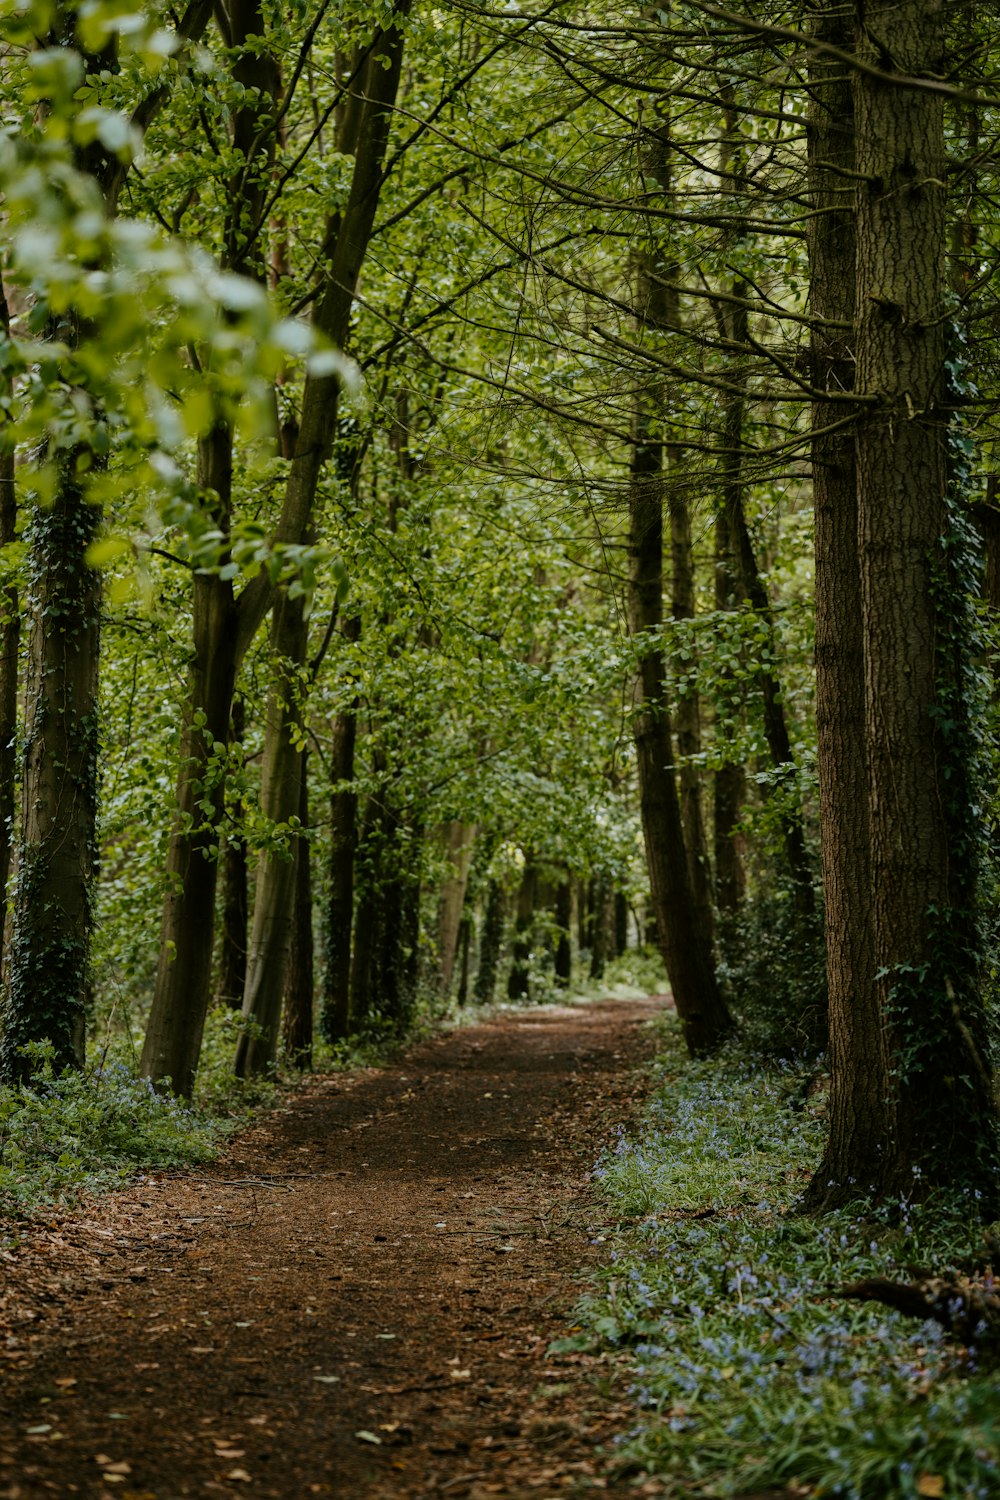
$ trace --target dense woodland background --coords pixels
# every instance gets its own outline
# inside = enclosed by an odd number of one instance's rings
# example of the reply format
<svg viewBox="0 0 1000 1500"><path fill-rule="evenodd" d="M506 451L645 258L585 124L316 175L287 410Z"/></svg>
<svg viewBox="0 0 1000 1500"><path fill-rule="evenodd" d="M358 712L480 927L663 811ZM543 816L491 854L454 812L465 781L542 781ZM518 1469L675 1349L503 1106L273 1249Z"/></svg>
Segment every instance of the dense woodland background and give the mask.
<svg viewBox="0 0 1000 1500"><path fill-rule="evenodd" d="M921 1182L967 1188L995 1209L995 705L997 308L997 19L989 6L903 0L722 6L685 0L657 9L386 4L192 0L186 10L32 0L3 14L3 267L0 720L0 879L8 885L1 1062L8 1082L30 1077L47 1042L56 1067L83 1064L87 1036L127 1035L145 1076L190 1095L211 1007L243 1011L233 1066L244 1076L312 1058L314 1016L324 1042L401 1032L435 1005L550 995L644 943L662 953L690 1053L712 1054L734 1026L771 1053L831 1051L830 1140L809 1196L815 1207Z"/></svg>

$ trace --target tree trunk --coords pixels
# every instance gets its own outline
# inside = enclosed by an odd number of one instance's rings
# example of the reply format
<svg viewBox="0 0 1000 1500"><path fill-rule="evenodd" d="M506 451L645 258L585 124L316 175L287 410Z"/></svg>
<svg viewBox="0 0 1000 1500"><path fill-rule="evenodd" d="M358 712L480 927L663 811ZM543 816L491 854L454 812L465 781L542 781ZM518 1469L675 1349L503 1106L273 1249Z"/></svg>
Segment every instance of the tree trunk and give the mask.
<svg viewBox="0 0 1000 1500"><path fill-rule="evenodd" d="M701 748L700 707L699 695L693 687L687 687L679 694L676 715L676 744L680 767L679 780L682 817L691 877L692 893L698 909L700 927L714 944L714 904L712 874L703 812L701 776L697 761ZM695 615L695 577L690 510L680 481L670 487L668 505L671 539L672 567L671 611L676 621L693 620Z"/></svg>
<svg viewBox="0 0 1000 1500"><path fill-rule="evenodd" d="M870 834L870 887L878 999L890 1033L892 1131L887 1160L869 1165L892 1193L938 1186L983 1192L981 1207L995 1208L996 1124L985 1022L976 966L974 797L970 785L969 646L961 631L971 577L962 576L961 519L949 506L948 417L946 409L944 245L947 231L943 102L939 94L858 74L855 87L859 184L857 226L857 386L869 400L861 411L856 445ZM941 9L916 0L868 0L858 40L861 55L880 70L937 79L947 74Z"/></svg>
<svg viewBox="0 0 1000 1500"><path fill-rule="evenodd" d="M237 667L246 643L231 582L216 575L196 573L193 579L193 652L188 671L188 690L176 792L177 812L170 835L156 983L140 1064L142 1075L169 1084L180 1096L191 1096L211 988L218 858L216 853L225 795L225 776L217 747L228 747ZM224 526L228 523L232 484L232 432L220 423L199 443L199 482L204 491L217 497L216 508Z"/></svg>
<svg viewBox="0 0 1000 1500"><path fill-rule="evenodd" d="M603 873L591 879L590 888L590 903L592 915L590 978L595 980L602 979L610 955L613 917L611 884L608 876Z"/></svg>
<svg viewBox="0 0 1000 1500"><path fill-rule="evenodd" d="M570 881L566 878L560 881L557 887L554 915L558 933L554 964L554 969L557 986L568 988L572 979L572 942L571 938L572 918L572 889Z"/></svg>
<svg viewBox="0 0 1000 1500"><path fill-rule="evenodd" d="M449 864L450 872L443 881L438 911L438 940L437 947L440 990L442 997L447 998L450 993L457 951L458 939L475 842L476 828L457 820L443 826L440 835Z"/></svg>
<svg viewBox="0 0 1000 1500"><path fill-rule="evenodd" d="M6 912L8 882L11 874L13 833L16 805L16 751L18 726L17 701L20 630L19 603L16 586L10 582L0 592L0 907ZM15 454L5 449L0 455L0 549L8 547L17 539L17 499L15 483ZM9 319L6 299L0 285L0 324L9 337ZM0 916L0 975L5 961L4 944L6 920Z"/></svg>
<svg viewBox="0 0 1000 1500"><path fill-rule="evenodd" d="M628 948L628 936L629 908L627 896L621 890L614 893L614 957L619 958L625 954Z"/></svg>
<svg viewBox="0 0 1000 1500"><path fill-rule="evenodd" d="M739 827L746 795L746 776L742 764L728 760L716 769L713 780L715 879L716 903L721 916L733 918L744 902L746 881L743 857L744 839ZM715 607L718 612L735 610L739 601L738 583L735 571L731 529L729 522L732 501L726 490L731 483L739 484L739 455L729 454L721 508L715 520ZM741 711L734 694L728 710L734 715ZM737 465L735 478L730 478L732 464ZM728 432L730 423L724 423L724 433Z"/></svg>
<svg viewBox="0 0 1000 1500"><path fill-rule="evenodd" d="M529 862L524 870L518 891L516 906L511 968L508 976L507 993L509 999L514 1000L528 998L530 991L530 932L535 910L537 895L537 872Z"/></svg>
<svg viewBox="0 0 1000 1500"><path fill-rule="evenodd" d="M331 757L330 834L325 988L321 1025L325 1037L333 1043L349 1036L351 1022L351 936L353 923L358 796L353 787L357 719L352 707L338 714L334 720ZM345 628L345 634L356 640L360 631L360 621L354 616Z"/></svg>
<svg viewBox="0 0 1000 1500"><path fill-rule="evenodd" d="M283 1042L285 1058L293 1067L311 1071L313 1063L314 948L311 867L311 847L307 837L302 836L295 841L295 880L289 958L284 1001ZM303 751L300 758L299 820L303 831L309 828L308 753Z"/></svg>
<svg viewBox="0 0 1000 1500"><path fill-rule="evenodd" d="M470 969L470 956L472 925L471 914L467 911L462 919L459 932L458 949L459 974L456 998L457 1005L461 1008L465 1007L468 1001Z"/></svg>
<svg viewBox="0 0 1000 1500"><path fill-rule="evenodd" d="M639 653L633 728L636 746L640 804L652 898L661 949L688 1049L694 1056L712 1051L731 1027L730 1017L716 981L709 934L699 925L699 911L693 894L673 762L670 720L665 700L666 682L662 648L647 641L651 634L656 639L662 625L662 494L661 451L640 422L633 458L629 491L630 539L629 615L631 635Z"/></svg>
<svg viewBox="0 0 1000 1500"><path fill-rule="evenodd" d="M505 921L505 904L503 888L499 880L491 879L488 884L487 897L480 943L479 961L475 986L475 999L477 1004L486 1005L493 1003L501 954Z"/></svg>
<svg viewBox="0 0 1000 1500"><path fill-rule="evenodd" d="M222 854L222 869L223 881L220 974L217 997L220 1004L236 1011L241 1008L245 983L249 909L248 860L244 835L242 804L229 808L229 831ZM243 697L236 697L233 705L231 725L232 743L242 744L245 731L245 707Z"/></svg>
<svg viewBox="0 0 1000 1500"><path fill-rule="evenodd" d="M30 528L28 608L30 637L26 701L21 840L13 896L13 921L0 1050L0 1072L9 1081L28 1078L36 1066L20 1053L25 1043L50 1041L55 1069L82 1065L93 884L97 866L96 815L98 788L98 666L101 575L84 560L101 520L98 507L90 502L75 474L79 452L63 455L55 502L35 508Z"/></svg>
<svg viewBox="0 0 1000 1500"><path fill-rule="evenodd" d="M888 1053L877 997L870 897L868 792L864 724L864 660L861 587L857 545L857 506L854 431L843 425L841 404L819 400L814 403L812 456L815 521L816 713L831 1071L830 1128L825 1154L807 1193L807 1203L817 1207L851 1200L880 1180L888 1144ZM853 325L855 308L854 113L851 79L841 63L818 55L811 58L808 142L812 212L810 242L813 385L840 394L854 387ZM852 45L852 20L846 12L816 10L815 36L845 51Z"/></svg>
<svg viewBox="0 0 1000 1500"><path fill-rule="evenodd" d="M238 1077L252 1076L271 1069L275 1061L291 931L298 835L292 832L288 847L264 848L258 859L252 933L248 947L247 974L243 1004L243 1017L255 1024L240 1035L234 1066ZM293 598L283 589L273 609L271 629L272 680L268 695L261 791L262 812L267 821L285 830L298 815L303 753L301 746L302 705L300 668L306 659L307 626L303 596Z"/></svg>

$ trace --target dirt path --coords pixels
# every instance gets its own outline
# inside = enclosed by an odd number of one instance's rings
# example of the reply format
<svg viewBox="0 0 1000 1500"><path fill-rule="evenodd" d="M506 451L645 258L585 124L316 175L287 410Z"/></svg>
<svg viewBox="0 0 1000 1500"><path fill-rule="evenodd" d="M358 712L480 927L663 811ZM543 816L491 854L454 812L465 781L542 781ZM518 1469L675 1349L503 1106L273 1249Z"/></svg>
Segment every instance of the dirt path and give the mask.
<svg viewBox="0 0 1000 1500"><path fill-rule="evenodd" d="M161 1500L193 1495L391 1497L537 1497L638 1492L611 1477L598 1447L629 1422L628 1406L606 1367L583 1355L546 1357L548 1342L565 1331L578 1290L574 1274L600 1252L598 1209L589 1194L587 1173L599 1148L632 1112L636 1066L652 1053L646 1022L663 1002L649 999L507 1014L421 1043L390 1069L319 1079L233 1146L223 1161L192 1175L156 1178L29 1234L0 1270L0 1495L11 1500L54 1494Z"/></svg>

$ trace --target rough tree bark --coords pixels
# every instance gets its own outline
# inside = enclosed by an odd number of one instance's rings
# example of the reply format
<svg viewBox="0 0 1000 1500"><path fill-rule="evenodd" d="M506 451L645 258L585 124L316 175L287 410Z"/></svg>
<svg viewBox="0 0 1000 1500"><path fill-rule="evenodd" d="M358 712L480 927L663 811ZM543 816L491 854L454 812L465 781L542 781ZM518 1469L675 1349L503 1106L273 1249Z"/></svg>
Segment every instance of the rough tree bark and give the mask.
<svg viewBox="0 0 1000 1500"><path fill-rule="evenodd" d="M868 1165L892 1193L939 1185L980 1190L989 1209L995 1205L996 1123L984 1012L978 989L975 918L974 812L969 781L970 737L958 624L970 580L955 576L949 558L958 520L949 508L948 395L945 383L945 307L946 177L943 100L933 91L901 85L899 75L937 79L949 75L943 37L943 7L916 0L870 0L858 22L858 52L876 71L856 74L855 87L857 158L857 386L866 399L859 416L857 447L858 510L870 833L870 890L878 1003L891 1038L891 1136L885 1157Z"/></svg>
<svg viewBox="0 0 1000 1500"><path fill-rule="evenodd" d="M887 1041L877 999L870 899L868 788L866 769L861 585L857 546L857 505L854 431L837 402L818 399L813 406L812 466L815 521L816 717L831 1061L830 1128L826 1149L805 1198L815 1208L849 1200L871 1187L872 1163L879 1181L889 1137L887 1109L889 1065ZM810 58L808 148L811 208L810 231L812 384L841 396L854 387L855 254L854 175L856 169L852 80L843 64L817 52ZM815 6L813 35L820 41L848 51L853 43L853 23L847 12Z"/></svg>

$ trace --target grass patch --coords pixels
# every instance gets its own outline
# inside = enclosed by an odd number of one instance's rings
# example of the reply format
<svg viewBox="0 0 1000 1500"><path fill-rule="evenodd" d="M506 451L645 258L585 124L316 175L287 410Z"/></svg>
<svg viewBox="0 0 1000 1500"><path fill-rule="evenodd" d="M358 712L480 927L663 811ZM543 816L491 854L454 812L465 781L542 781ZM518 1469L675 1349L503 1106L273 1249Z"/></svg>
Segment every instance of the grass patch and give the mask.
<svg viewBox="0 0 1000 1500"><path fill-rule="evenodd" d="M1000 1492L1000 1409L995 1368L983 1366L976 1352L947 1344L934 1324L919 1324L888 1309L847 1303L835 1288L873 1274L903 1277L916 1263L937 1268L985 1260L981 1229L962 1205L935 1200L896 1204L882 1218L846 1210L817 1220L798 1215L794 1205L822 1149L822 1100L808 1097L802 1073L789 1064L763 1063L733 1050L706 1064L687 1062L675 1021L667 1031L655 1094L638 1138L623 1137L597 1168L600 1186L613 1217L639 1221L616 1237L611 1258L577 1312L584 1331L561 1346L629 1349L638 1420L619 1445L621 1466L663 1476L669 1493L729 1497L777 1486L797 1487L801 1494L861 1500L994 1500Z"/></svg>

